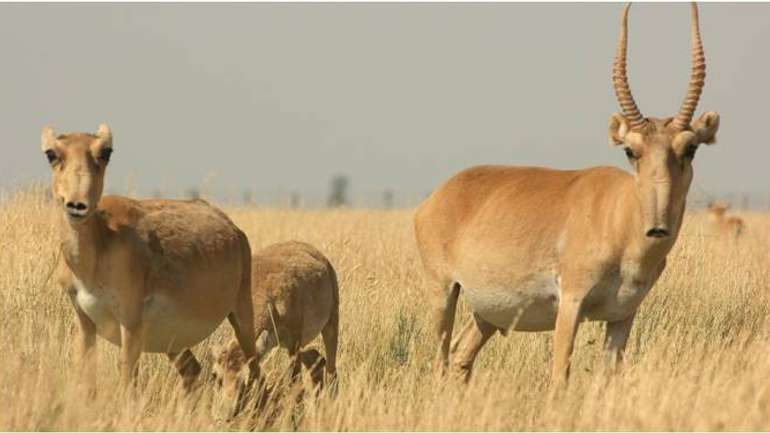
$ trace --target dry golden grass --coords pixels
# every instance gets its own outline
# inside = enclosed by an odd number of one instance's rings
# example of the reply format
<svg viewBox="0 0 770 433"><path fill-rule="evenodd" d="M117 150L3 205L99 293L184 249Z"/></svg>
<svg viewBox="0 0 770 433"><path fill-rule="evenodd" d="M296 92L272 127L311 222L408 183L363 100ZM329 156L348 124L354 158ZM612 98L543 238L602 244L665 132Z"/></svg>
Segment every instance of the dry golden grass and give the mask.
<svg viewBox="0 0 770 433"><path fill-rule="evenodd" d="M239 430L244 429L361 430L769 430L770 363L768 357L768 242L770 215L757 213L741 213L747 224L746 236L737 243L724 242L709 235L703 214L688 214L681 237L670 256L669 267L643 304L633 328L625 369L614 377L601 371L602 324L582 324L573 357L573 373L568 391L554 395L548 393L551 333L512 333L507 337L495 336L480 355L472 382L466 386L436 378L430 367L435 345L428 329L425 294L428 283L422 271L411 229L411 211L351 210L311 211L229 208L228 213L248 235L254 249L282 240L299 239L315 244L332 260L339 274L341 287L341 342L339 356L340 387L337 398L308 396L299 408L287 398L280 401L273 417L245 413L228 422L214 408L208 349L212 344L230 338L232 330L223 324L214 335L193 349L205 365L201 386L190 399L181 398L175 373L163 355L142 355L137 396L116 395L118 349L98 339L99 392L92 400L84 395L76 369L77 328L67 297L48 282L58 244L54 211L39 188L4 194L0 219L0 430ZM266 361L263 367L272 381L287 368L286 355L280 352ZM460 305L457 328L470 317L465 305Z"/></svg>

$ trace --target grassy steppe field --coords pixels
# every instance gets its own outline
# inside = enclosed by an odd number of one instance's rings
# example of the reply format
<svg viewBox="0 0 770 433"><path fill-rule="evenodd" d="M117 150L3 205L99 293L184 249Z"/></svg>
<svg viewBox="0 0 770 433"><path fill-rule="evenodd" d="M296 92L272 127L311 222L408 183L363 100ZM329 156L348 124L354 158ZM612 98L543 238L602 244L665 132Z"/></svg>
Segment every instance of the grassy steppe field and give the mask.
<svg viewBox="0 0 770 433"><path fill-rule="evenodd" d="M204 367L199 388L188 398L182 398L176 373L164 355L144 354L141 359L137 394L123 397L115 391L118 383L118 349L99 337L97 344L99 390L92 400L85 395L76 367L78 334L74 313L66 296L49 281L59 245L55 211L40 187L5 193L0 210L0 430L239 430L244 429L303 430L770 430L770 365L768 311L770 214L742 213L748 232L736 243L712 236L704 213L688 213L665 272L641 306L631 335L624 371L613 376L602 371L603 323L583 323L576 342L570 385L564 393L548 393L552 333L511 333L506 337L496 335L481 353L469 386L437 378L430 367L436 348L430 329L426 295L429 283L423 272L412 232L412 210L287 210L227 207L223 208L248 235L253 250L290 238L307 241L325 253L337 269L341 288L341 336L338 362L340 381L337 397L307 395L299 407L289 397L278 400L272 416L244 413L228 422L215 407L209 348L233 336L226 322L209 338L193 349ZM289 367L286 352L275 352L263 363L263 370L273 382ZM455 330L471 317L466 305L461 303ZM313 345L324 353L319 338Z"/></svg>

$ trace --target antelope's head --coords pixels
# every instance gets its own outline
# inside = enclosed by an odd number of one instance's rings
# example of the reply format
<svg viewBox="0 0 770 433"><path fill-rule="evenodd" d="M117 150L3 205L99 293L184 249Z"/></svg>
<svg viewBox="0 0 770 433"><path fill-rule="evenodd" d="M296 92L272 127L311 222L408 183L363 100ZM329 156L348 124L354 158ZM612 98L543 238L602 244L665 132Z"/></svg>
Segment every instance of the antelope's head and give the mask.
<svg viewBox="0 0 770 433"><path fill-rule="evenodd" d="M214 348L213 353L213 362L212 371L218 387L222 392L228 401L236 402L243 397L248 379L248 375L246 359L244 354L236 340L232 340L231 342L222 346Z"/></svg>
<svg viewBox="0 0 770 433"><path fill-rule="evenodd" d="M609 137L612 145L622 146L634 171L641 205L645 235L650 238L668 238L680 219L684 209L686 196L693 176L693 159L700 144L714 144L719 124L719 114L707 111L696 120L692 120L705 80L705 58L699 30L697 4L691 3L692 70L688 90L679 112L674 117L662 118L644 117L633 100L626 73L627 25L630 3L624 8L618 47L613 69L614 89L623 114L614 113L609 120Z"/></svg>
<svg viewBox="0 0 770 433"><path fill-rule="evenodd" d="M723 217L726 212L729 208L729 205L727 204L715 202L708 203L708 210L710 214L714 217L719 218Z"/></svg>
<svg viewBox="0 0 770 433"><path fill-rule="evenodd" d="M42 149L51 167L52 173L52 194L61 207L68 221L74 225L80 224L88 219L93 213L103 193L104 178L106 169L112 152L112 134L107 125L101 124L95 134L87 133L73 133L56 135L51 127L43 127L41 139Z"/></svg>

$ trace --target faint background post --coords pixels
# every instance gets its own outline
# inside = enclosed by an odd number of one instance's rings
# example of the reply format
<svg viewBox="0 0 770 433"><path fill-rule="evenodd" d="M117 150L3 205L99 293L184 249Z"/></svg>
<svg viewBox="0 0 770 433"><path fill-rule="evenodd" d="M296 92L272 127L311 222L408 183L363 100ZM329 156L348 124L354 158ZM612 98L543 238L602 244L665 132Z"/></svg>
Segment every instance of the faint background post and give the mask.
<svg viewBox="0 0 770 433"><path fill-rule="evenodd" d="M327 206L332 208L337 207L345 206L349 205L348 196L349 178L344 175L334 175L331 180L331 190L327 202Z"/></svg>
<svg viewBox="0 0 770 433"><path fill-rule="evenodd" d="M253 194L251 190L249 189L245 189L242 194L243 205L246 206L251 206L253 203Z"/></svg>
<svg viewBox="0 0 770 433"><path fill-rule="evenodd" d="M200 189L196 187L191 187L193 188L188 188L185 194L186 198L191 199L197 199L201 198L201 193Z"/></svg>
<svg viewBox="0 0 770 433"><path fill-rule="evenodd" d="M385 209L392 209L394 206L394 191L391 189L385 189L383 193L383 205Z"/></svg>
<svg viewBox="0 0 770 433"><path fill-rule="evenodd" d="M301 196L299 192L297 191L292 191L290 195L290 199L289 204L291 209L296 209L300 207L301 205Z"/></svg>

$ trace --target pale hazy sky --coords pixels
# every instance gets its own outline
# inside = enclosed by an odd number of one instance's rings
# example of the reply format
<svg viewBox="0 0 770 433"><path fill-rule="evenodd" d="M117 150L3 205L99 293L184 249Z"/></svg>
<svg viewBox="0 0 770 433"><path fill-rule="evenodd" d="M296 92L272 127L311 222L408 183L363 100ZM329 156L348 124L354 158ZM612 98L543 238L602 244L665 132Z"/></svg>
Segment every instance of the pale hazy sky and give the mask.
<svg viewBox="0 0 770 433"><path fill-rule="evenodd" d="M158 189L171 196L204 182L215 195L241 197L242 189L253 189L256 199L271 200L293 189L312 201L325 195L331 175L342 172L351 178L353 195L360 203L378 204L381 190L391 187L402 204L411 204L458 170L481 162L573 168L601 165L627 166L622 150L609 148L606 135L608 115L618 110L610 79L622 4L0 4L0 52L3 56L0 86L0 188L50 176L38 143L41 126L51 123L59 132L93 130L104 120L114 129L115 153L108 175L108 190L123 193L129 185L145 196ZM770 4L708 4L700 4L702 32L708 64L707 82L697 114L713 109L723 116L717 145L701 149L697 155L693 190L719 195L741 191L767 198L770 181ZM681 4L635 4L630 13L629 80L640 108L648 116L673 116L681 102L690 72L689 5Z"/></svg>

